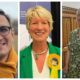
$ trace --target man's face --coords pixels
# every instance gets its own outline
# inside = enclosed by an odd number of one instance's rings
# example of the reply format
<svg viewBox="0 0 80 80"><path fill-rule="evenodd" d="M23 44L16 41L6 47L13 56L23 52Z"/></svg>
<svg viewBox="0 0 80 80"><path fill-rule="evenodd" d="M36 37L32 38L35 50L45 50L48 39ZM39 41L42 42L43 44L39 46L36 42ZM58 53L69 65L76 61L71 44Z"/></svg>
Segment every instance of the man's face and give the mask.
<svg viewBox="0 0 80 80"><path fill-rule="evenodd" d="M5 16L1 15L0 16L0 57L2 57L6 55L8 55L9 52L12 46L13 38L13 33L11 29L12 28L9 29L8 27L11 27L8 21Z"/></svg>

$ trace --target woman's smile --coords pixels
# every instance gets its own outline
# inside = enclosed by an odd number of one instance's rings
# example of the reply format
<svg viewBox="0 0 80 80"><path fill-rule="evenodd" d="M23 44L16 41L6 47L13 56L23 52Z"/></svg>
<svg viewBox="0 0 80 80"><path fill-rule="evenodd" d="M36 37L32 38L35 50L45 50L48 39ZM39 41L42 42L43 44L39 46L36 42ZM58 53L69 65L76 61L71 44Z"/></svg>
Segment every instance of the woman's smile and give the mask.
<svg viewBox="0 0 80 80"><path fill-rule="evenodd" d="M41 36L44 35L45 31L35 31L35 33L37 36Z"/></svg>

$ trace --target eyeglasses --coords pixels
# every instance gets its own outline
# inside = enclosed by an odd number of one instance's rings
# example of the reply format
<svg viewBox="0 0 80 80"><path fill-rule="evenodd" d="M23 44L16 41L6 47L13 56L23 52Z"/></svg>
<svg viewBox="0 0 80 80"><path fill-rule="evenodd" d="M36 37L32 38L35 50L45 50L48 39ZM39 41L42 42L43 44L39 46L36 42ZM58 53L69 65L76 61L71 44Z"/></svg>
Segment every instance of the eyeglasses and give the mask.
<svg viewBox="0 0 80 80"><path fill-rule="evenodd" d="M9 26L0 26L0 35L5 36L9 34L11 27Z"/></svg>

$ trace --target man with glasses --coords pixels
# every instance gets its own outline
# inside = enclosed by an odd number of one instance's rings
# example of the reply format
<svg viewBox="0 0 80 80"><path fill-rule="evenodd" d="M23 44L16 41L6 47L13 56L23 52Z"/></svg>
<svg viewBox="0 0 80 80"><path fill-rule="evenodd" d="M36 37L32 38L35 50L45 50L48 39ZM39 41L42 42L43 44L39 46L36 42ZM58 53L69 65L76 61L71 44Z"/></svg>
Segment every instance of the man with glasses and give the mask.
<svg viewBox="0 0 80 80"><path fill-rule="evenodd" d="M10 19L1 9L0 12L0 78L14 78L16 76L17 68L16 70L17 66L17 62L18 58L17 60L17 55L12 45L14 40L14 31L11 25Z"/></svg>

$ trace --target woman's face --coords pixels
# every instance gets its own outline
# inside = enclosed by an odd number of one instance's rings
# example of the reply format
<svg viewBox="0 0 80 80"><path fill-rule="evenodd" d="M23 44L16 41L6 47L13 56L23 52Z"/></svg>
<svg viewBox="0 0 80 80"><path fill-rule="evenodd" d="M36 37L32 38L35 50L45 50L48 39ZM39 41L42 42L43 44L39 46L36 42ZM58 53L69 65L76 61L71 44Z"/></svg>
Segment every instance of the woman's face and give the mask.
<svg viewBox="0 0 80 80"><path fill-rule="evenodd" d="M48 21L46 19L38 18L32 18L30 24L29 28L29 32L34 42L35 41L46 41L46 40L50 33L50 27Z"/></svg>

